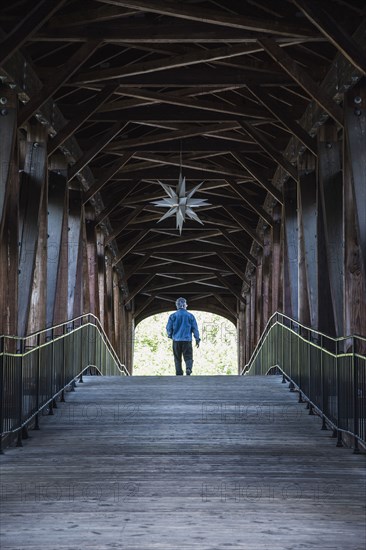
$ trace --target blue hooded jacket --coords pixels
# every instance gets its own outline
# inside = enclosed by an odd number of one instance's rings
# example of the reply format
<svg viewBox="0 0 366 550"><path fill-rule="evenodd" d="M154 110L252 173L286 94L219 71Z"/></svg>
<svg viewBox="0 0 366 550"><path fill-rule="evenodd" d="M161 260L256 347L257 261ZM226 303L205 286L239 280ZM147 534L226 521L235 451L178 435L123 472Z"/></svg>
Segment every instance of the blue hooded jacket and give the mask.
<svg viewBox="0 0 366 550"><path fill-rule="evenodd" d="M168 322L166 327L167 335L175 341L192 341L192 332L196 341L200 340L199 332L196 320L193 314L190 313L183 308L181 308L174 313L169 316Z"/></svg>

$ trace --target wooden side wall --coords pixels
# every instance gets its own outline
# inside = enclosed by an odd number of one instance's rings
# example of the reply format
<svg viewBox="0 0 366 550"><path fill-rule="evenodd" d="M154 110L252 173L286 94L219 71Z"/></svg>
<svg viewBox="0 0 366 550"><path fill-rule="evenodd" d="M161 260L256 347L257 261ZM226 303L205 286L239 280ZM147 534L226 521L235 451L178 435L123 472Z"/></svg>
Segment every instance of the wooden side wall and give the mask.
<svg viewBox="0 0 366 550"><path fill-rule="evenodd" d="M0 295L0 333L23 336L66 321L89 312L98 317L122 361L132 370L133 342L133 319L132 310L125 310L119 275L113 265L112 251L105 244L105 234L95 221L93 210L84 208L82 190L74 180L70 186L66 161L62 154L47 156L49 138L45 128L41 123L27 124L27 133L16 131L18 96L7 87L1 90L1 96L8 98L7 115L0 117L0 128L2 141L0 149L1 173Z"/></svg>
<svg viewBox="0 0 366 550"><path fill-rule="evenodd" d="M317 157L306 151L298 162L298 182L290 179L284 184L282 214L278 215L278 204L273 211L274 225L263 232L264 244L263 254L258 255L257 268L250 274L251 282L250 288L245 288L245 306L240 311L239 327L245 341L239 348L239 370L248 362L267 320L275 311L279 311L315 329L336 337L354 334L366 336L366 97L366 78L346 94L344 100L344 127L340 128L336 123L329 121L319 128L317 138Z"/></svg>

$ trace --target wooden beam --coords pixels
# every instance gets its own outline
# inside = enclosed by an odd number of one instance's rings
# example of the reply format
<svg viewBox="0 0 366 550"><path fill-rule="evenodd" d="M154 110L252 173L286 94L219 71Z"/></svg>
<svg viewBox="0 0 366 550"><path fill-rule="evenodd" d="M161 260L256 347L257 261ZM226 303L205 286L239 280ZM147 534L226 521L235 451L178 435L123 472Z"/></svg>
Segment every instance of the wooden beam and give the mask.
<svg viewBox="0 0 366 550"><path fill-rule="evenodd" d="M57 285L60 275L61 262L62 252L62 235L63 231L64 217L67 218L68 204L66 200L68 196L67 185L67 172L66 161L59 159L52 159L52 169L49 173L48 184L48 224L47 231L48 235L47 244L47 295L46 326L51 327L55 323L54 319L57 291Z"/></svg>
<svg viewBox="0 0 366 550"><path fill-rule="evenodd" d="M69 172L69 180L73 179L76 175L88 165L104 148L111 141L125 128L126 124L121 122L117 122L87 151L70 167Z"/></svg>
<svg viewBox="0 0 366 550"><path fill-rule="evenodd" d="M133 265L125 270L125 277L126 281L133 275L141 269L149 259L151 257L151 253L147 253L142 256L142 257L138 262L134 262Z"/></svg>
<svg viewBox="0 0 366 550"><path fill-rule="evenodd" d="M111 241L118 237L123 230L128 227L128 226L131 222L137 218L140 213L145 207L144 205L139 205L131 212L129 216L126 216L123 222L106 237L106 245L109 245Z"/></svg>
<svg viewBox="0 0 366 550"><path fill-rule="evenodd" d="M251 228L245 221L242 216L241 216L232 208L224 206L224 210L228 213L231 218L236 221L237 224L260 246L263 247L263 242L261 238L257 235L256 231Z"/></svg>
<svg viewBox="0 0 366 550"><path fill-rule="evenodd" d="M16 51L22 47L27 40L38 31L38 30L45 22L51 18L53 14L63 6L66 2L66 0L41 0L28 11L27 9L23 14L24 16L20 21L6 36L0 43L0 66L4 64Z"/></svg>
<svg viewBox="0 0 366 550"><path fill-rule="evenodd" d="M314 32L307 27L279 20L272 18L267 20L263 18L256 18L239 15L234 15L223 12L216 12L210 9L204 9L190 5L186 5L179 2L173 2L165 0L97 0L104 3L111 4L133 9L137 9L143 12L145 11L191 21L197 21L209 24L245 30L249 30L261 33L268 33L277 35L294 36L314 36Z"/></svg>
<svg viewBox="0 0 366 550"><path fill-rule="evenodd" d="M116 143L108 147L108 151L112 152L115 151L122 151L129 148L135 149L142 145L178 140L185 139L194 136L206 136L214 138L218 135L231 130L235 130L240 128L239 124L235 122L223 122L218 124L205 124L205 126L199 127L197 125L191 126L185 126L184 129L168 132L162 134L148 135L132 140L125 140Z"/></svg>
<svg viewBox="0 0 366 550"><path fill-rule="evenodd" d="M143 311L154 301L155 297L154 295L150 296L146 299L145 298L143 302L139 307L134 313L134 319L138 319Z"/></svg>
<svg viewBox="0 0 366 550"><path fill-rule="evenodd" d="M242 176L239 170L221 167L219 164L215 166L204 162L197 163L186 157L181 160L180 157L171 157L167 158L142 152L135 152L134 158L147 161L154 164L167 165L193 169L194 170L203 170L210 173L221 174L239 178ZM135 165L130 167L126 167L120 172L125 173L131 171L137 171Z"/></svg>
<svg viewBox="0 0 366 550"><path fill-rule="evenodd" d="M19 296L18 309L18 335L25 335L28 327L28 320L32 296L33 278L37 257L37 245L40 219L41 215L46 182L47 154L46 130L37 123L30 131L26 145L24 170L22 173L20 195L20 207L19 211L20 223L19 236L20 234L18 292Z"/></svg>
<svg viewBox="0 0 366 550"><path fill-rule="evenodd" d="M0 95L2 99L2 109L5 114L0 117L0 133L1 137L0 158L0 240L2 235L4 226L7 197L10 191L10 185L12 185L12 164L14 161L14 150L16 142L17 132L17 128L16 124L17 120L17 110L18 100L16 91L1 85L0 90Z"/></svg>
<svg viewBox="0 0 366 550"><path fill-rule="evenodd" d="M243 154L231 152L232 155L259 184L278 202L282 205L282 197L281 192L268 181L263 173L261 173L260 169L248 160Z"/></svg>
<svg viewBox="0 0 366 550"><path fill-rule="evenodd" d="M129 295L124 302L126 306L137 294L138 294L146 287L155 276L155 274L152 274L145 278L138 286L133 289L130 290L130 294Z"/></svg>
<svg viewBox="0 0 366 550"><path fill-rule="evenodd" d="M162 92L159 93L141 89L133 89L123 88L123 94L126 96L151 101L153 105L165 104L197 110L214 112L223 115L231 115L237 118L241 116L257 119L261 119L266 118L261 110L251 105L243 107L242 105L233 106L227 103L194 98L181 97L172 93ZM117 101L106 105L98 111L102 113L111 111L113 112L127 108L126 101Z"/></svg>
<svg viewBox="0 0 366 550"><path fill-rule="evenodd" d="M114 260L113 262L113 266L116 266L128 253L132 251L135 246L150 232L143 230L142 231L138 233L138 235L129 241L126 245L120 252Z"/></svg>
<svg viewBox="0 0 366 550"><path fill-rule="evenodd" d="M245 303L245 299L241 294L241 293L236 291L233 287L233 286L229 284L227 280L219 273L216 273L216 275L217 279L221 282L223 286L227 288L230 292L234 296L240 301L243 303Z"/></svg>
<svg viewBox="0 0 366 550"><path fill-rule="evenodd" d="M282 153L277 150L263 135L259 130L250 124L245 120L241 119L240 123L242 127L245 131L271 158L289 174L289 176L296 180L297 176L297 172L295 167L284 157ZM272 190L273 193L277 193L276 192ZM272 189L272 186L269 188Z"/></svg>
<svg viewBox="0 0 366 550"><path fill-rule="evenodd" d="M338 139L335 123L327 124L319 127L318 138L318 178L324 228L325 243L333 316L336 336L340 337L344 335L343 324L343 287L344 265L343 259L344 249L340 245L343 241L343 179L341 163L341 143Z"/></svg>
<svg viewBox="0 0 366 550"><path fill-rule="evenodd" d="M69 193L69 215L68 222L69 226L68 241L68 302L68 312L67 310L68 319L73 319L75 312L75 307L77 303L78 278L79 258L81 245L82 225L82 216L83 218L81 195L80 191L70 190Z"/></svg>
<svg viewBox="0 0 366 550"><path fill-rule="evenodd" d="M108 168L104 172L103 177L99 179L92 185L89 188L84 194L84 204L88 202L92 198L99 192L102 190L102 189L120 170L122 168L127 164L134 154L133 152L127 152L121 158Z"/></svg>
<svg viewBox="0 0 366 550"><path fill-rule="evenodd" d="M244 248L241 243L225 230L226 229L221 228L220 230L222 234L230 243L246 260L250 262L255 266L256 266L256 259L246 250Z"/></svg>
<svg viewBox="0 0 366 550"><path fill-rule="evenodd" d="M334 20L330 12L323 9L321 5L311 0L293 0L293 2L307 18L339 51L347 60L362 73L366 75L366 57L360 47L346 31Z"/></svg>
<svg viewBox="0 0 366 550"><path fill-rule="evenodd" d="M230 307L220 295L216 293L213 293L214 298L229 312L232 317L237 318L238 318L238 316L236 312L233 308L230 308Z"/></svg>
<svg viewBox="0 0 366 550"><path fill-rule="evenodd" d="M8 125L8 132L3 135L0 150L4 162L1 172L1 184L6 190L6 198L2 210L0 240L0 335L13 335L18 334L18 280L19 256L19 159L16 135L17 98L13 91L9 92L9 114L13 108L15 112L11 114L12 124ZM0 121L0 130L4 129Z"/></svg>
<svg viewBox="0 0 366 550"><path fill-rule="evenodd" d="M365 335L366 319L366 279L364 275L356 224L357 217L356 204L353 187L353 173L348 150L344 147L343 165L343 218L344 236L342 241L344 244L344 297L343 305L344 309L344 334L349 335Z"/></svg>
<svg viewBox="0 0 366 550"><path fill-rule="evenodd" d="M99 317L99 303L98 280L97 253L97 247L96 240L97 242L96 224L93 218L94 214L85 209L85 230L86 236L87 258L87 267L89 287L90 312Z"/></svg>
<svg viewBox="0 0 366 550"><path fill-rule="evenodd" d="M82 45L60 69L45 83L36 96L32 97L25 106L21 108L18 118L18 126L21 127L30 118L46 103L48 99L52 97L58 89L62 87L89 57L96 51L100 44L99 42L89 42Z"/></svg>
<svg viewBox="0 0 366 550"><path fill-rule="evenodd" d="M175 56L170 56L164 59L155 60L141 63L136 63L126 66L120 66L115 68L101 69L83 72L74 77L71 81L75 84L84 84L103 81L119 79L144 74L186 67L197 64L212 62L239 56L248 53L249 46L240 44L233 46L226 46L218 48L205 50L201 49L187 54Z"/></svg>
<svg viewBox="0 0 366 550"><path fill-rule="evenodd" d="M320 330L319 323L319 290L318 286L319 274L318 239L318 213L317 192L316 171L304 172L299 168L300 174L298 188L298 215L299 239L303 242L298 244L303 246L303 250L299 260L303 257L304 261L304 265L299 261L299 309L298 320L307 326L310 320L310 326L316 330ZM307 319L307 310L310 314L310 319ZM305 296L304 301L301 298ZM301 292L306 289L305 293ZM300 276L303 276L302 281Z"/></svg>
<svg viewBox="0 0 366 550"><path fill-rule="evenodd" d="M136 182L132 182L132 186L128 188L128 190L124 193L118 197L117 201L115 200L107 205L97 216L96 220L100 225L118 206L124 205L124 202L129 195L135 191L139 184L139 182L134 181Z"/></svg>
<svg viewBox="0 0 366 550"><path fill-rule="evenodd" d="M236 264L231 260L227 254L218 252L217 255L230 269L233 273L234 273L244 282L249 285L249 282L245 275L244 271L238 268Z"/></svg>
<svg viewBox="0 0 366 550"><path fill-rule="evenodd" d="M248 204L250 208L254 211L263 219L270 225L272 226L273 222L272 217L259 205L257 205L255 201L247 195L242 186L235 181L231 179L226 178L226 180L230 186L235 192L239 196Z"/></svg>
<svg viewBox="0 0 366 550"><path fill-rule="evenodd" d="M297 185L291 180L287 180L284 185L283 194L284 192L284 202L282 219L284 224L285 242L285 261L284 278L283 282L284 286L284 313L295 320L298 316L298 230L297 221Z"/></svg>
<svg viewBox="0 0 366 550"><path fill-rule="evenodd" d="M313 80L310 76L306 74L303 68L299 65L282 49L272 40L267 38L265 39L259 39L259 42L271 57L275 61L284 69L315 102L319 105L341 126L343 125L343 111L333 99L317 84Z"/></svg>
<svg viewBox="0 0 366 550"><path fill-rule="evenodd" d="M345 118L346 144L350 166L353 174L352 183L356 214L355 221L357 236L361 254L361 263L364 276L366 279L366 178L366 78L363 79L345 95Z"/></svg>
<svg viewBox="0 0 366 550"><path fill-rule="evenodd" d="M86 107L82 108L79 107L79 114L71 119L56 135L56 136L49 140L48 149L48 155L52 154L72 135L87 121L89 117L99 109L113 94L119 88L119 84L112 83L106 86L92 99L87 103Z"/></svg>
<svg viewBox="0 0 366 550"><path fill-rule="evenodd" d="M288 131L292 134L310 151L316 156L317 154L316 142L297 121L286 113L285 109L280 106L279 102L275 101L261 86L248 86L249 91L259 100L261 104L269 110L283 125Z"/></svg>
<svg viewBox="0 0 366 550"><path fill-rule="evenodd" d="M172 245L180 245L183 243L194 241L195 242L203 242L207 239L214 237L220 236L222 230L214 230L202 233L198 232L193 234L191 233L184 235L179 236L178 231L176 237L172 239L167 240L158 242L152 242L144 245L144 250L153 249L151 250L163 249ZM139 249L136 250L139 251Z"/></svg>

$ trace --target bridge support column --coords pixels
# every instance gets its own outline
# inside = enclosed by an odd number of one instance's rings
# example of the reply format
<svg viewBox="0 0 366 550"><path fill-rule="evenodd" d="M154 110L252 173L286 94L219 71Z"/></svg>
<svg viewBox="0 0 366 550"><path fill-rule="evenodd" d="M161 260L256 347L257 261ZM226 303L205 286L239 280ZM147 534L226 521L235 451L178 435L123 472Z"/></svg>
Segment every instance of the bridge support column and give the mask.
<svg viewBox="0 0 366 550"><path fill-rule="evenodd" d="M284 265L283 288L283 297L284 313L292 318L296 318L298 313L298 237L297 214L297 190L295 182L290 179L284 183L283 194L284 203L282 216L284 227Z"/></svg>
<svg viewBox="0 0 366 550"><path fill-rule="evenodd" d="M67 318L67 295L68 251L67 243L68 237L68 197L67 174L67 165L65 159L62 155L54 155L49 161L48 194L48 218L47 261L47 299L46 326L50 326L64 322Z"/></svg>
<svg viewBox="0 0 366 550"><path fill-rule="evenodd" d="M319 305L321 320L320 327L322 331L339 336L343 336L343 245L343 222L342 218L343 202L342 192L341 143L338 138L337 127L333 121L329 121L318 130L318 172L319 198L321 206L319 212L321 224L319 228L322 238L321 244L325 252L326 265L319 273L319 284L321 291L319 295ZM328 299L326 304L325 298L326 290Z"/></svg>
<svg viewBox="0 0 366 550"><path fill-rule="evenodd" d="M343 153L344 157L343 203L344 237L345 248L344 253L344 333L349 334L364 334L366 325L366 279L365 274L366 252L366 115L366 79L364 79L347 94L345 100L345 136Z"/></svg>
<svg viewBox="0 0 366 550"><path fill-rule="evenodd" d="M0 282L0 334L17 334L18 286L18 264L19 236L18 229L19 207L19 169L17 123L17 107L18 103L17 94L8 88L0 87L0 95L2 99L4 114L0 118L0 132L1 136L0 159Z"/></svg>
<svg viewBox="0 0 366 550"><path fill-rule="evenodd" d="M47 231L47 133L45 127L38 122L30 126L26 142L22 142L24 157L24 163L20 186L19 228L20 232L19 269L18 290L19 294L18 315L18 334L23 335L29 332L33 332L44 327L46 319L46 307Z"/></svg>

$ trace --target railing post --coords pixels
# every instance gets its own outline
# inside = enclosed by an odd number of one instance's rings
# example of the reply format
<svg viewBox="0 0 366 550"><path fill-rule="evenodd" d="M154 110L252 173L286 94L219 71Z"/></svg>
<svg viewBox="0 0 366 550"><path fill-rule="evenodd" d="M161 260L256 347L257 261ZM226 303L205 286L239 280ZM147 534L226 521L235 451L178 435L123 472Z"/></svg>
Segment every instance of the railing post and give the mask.
<svg viewBox="0 0 366 550"><path fill-rule="evenodd" d="M5 351L5 336L1 336L0 339L0 454L3 454L2 443L2 435L1 435L4 431L4 407L5 403L4 394L4 381Z"/></svg>
<svg viewBox="0 0 366 550"><path fill-rule="evenodd" d="M327 430L325 419L326 400L325 391L324 371L323 356L323 336L321 333L320 338L320 345L321 349L320 362L321 386L322 411L322 423L321 430Z"/></svg>
<svg viewBox="0 0 366 550"><path fill-rule="evenodd" d="M359 454L360 452L358 444L358 440L357 436L359 432L359 411L358 400L359 402L358 395L358 372L357 365L355 359L355 347L356 343L354 335L352 338L352 360L353 382L354 409L353 413L354 417L354 454Z"/></svg>
<svg viewBox="0 0 366 550"><path fill-rule="evenodd" d="M52 328L51 333L51 365L50 372L51 370L50 383L50 398L52 398L54 394L54 365L55 361L54 356L54 331ZM53 408L56 408L56 404L54 399L53 398L50 402L49 409L49 415L54 415Z"/></svg>
<svg viewBox="0 0 366 550"><path fill-rule="evenodd" d="M339 428L340 428L340 381L339 370L338 353L337 354L336 373L336 377L337 399L337 441L336 446L339 447L343 447L342 436L342 434Z"/></svg>
<svg viewBox="0 0 366 550"><path fill-rule="evenodd" d="M20 363L18 381L19 385L18 390L18 396L19 402L18 409L19 407L18 414L18 420L19 424L18 429L17 442L16 447L23 447L22 438L22 430L21 428L23 416L23 360L24 346L24 342L21 338L20 343Z"/></svg>
<svg viewBox="0 0 366 550"><path fill-rule="evenodd" d="M36 408L37 412L39 409L40 387L40 333L38 333L37 336L37 364L36 373L37 371L36 378ZM39 424L39 416L38 411L35 417L35 421L34 430L38 430L40 429Z"/></svg>

